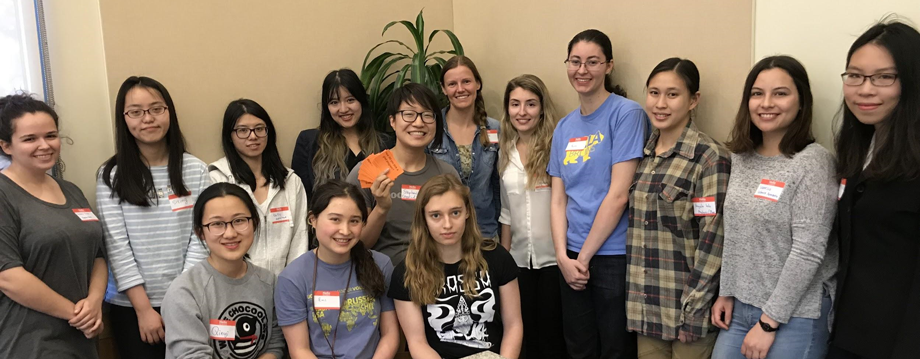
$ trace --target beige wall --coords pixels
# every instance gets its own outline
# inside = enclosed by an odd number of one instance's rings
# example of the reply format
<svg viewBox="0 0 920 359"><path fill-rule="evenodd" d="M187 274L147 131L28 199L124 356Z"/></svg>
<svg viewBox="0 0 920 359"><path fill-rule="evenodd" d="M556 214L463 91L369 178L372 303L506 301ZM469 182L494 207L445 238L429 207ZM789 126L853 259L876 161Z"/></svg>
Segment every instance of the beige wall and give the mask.
<svg viewBox="0 0 920 359"><path fill-rule="evenodd" d="M797 58L807 69L815 102L813 131L819 143L830 149L833 148L834 122L842 102L842 83L839 76L845 69L846 55L851 45L859 35L888 13L896 13L915 22L920 20L920 7L917 0L813 0L806 1L792 0L762 0L756 2L754 54L756 59L776 54L786 54Z"/></svg>
<svg viewBox="0 0 920 359"><path fill-rule="evenodd" d="M219 136L223 112L230 101L243 97L254 99L269 111L279 133L278 147L285 164L289 164L297 134L302 130L318 125L321 82L330 70L348 66L358 72L367 51L383 39L380 35L383 26L393 20L414 19L420 9L425 8L426 29L452 28L452 10L450 1L401 0L395 1L358 0L332 1L274 0L270 1L101 0L102 26L105 37L106 61L110 99L114 97L123 80L130 75L145 75L156 79L165 85L174 99L181 126L191 153L209 163L222 156ZM403 28L395 27L387 32L387 40L398 34L405 40Z"/></svg>
<svg viewBox="0 0 920 359"><path fill-rule="evenodd" d="M564 64L567 43L576 33L589 28L599 29L611 37L617 82L626 88L630 98L644 104L644 84L651 69L663 59L674 56L688 58L695 62L700 70L702 99L697 116L699 126L717 139L726 138L740 99L744 78L751 65L752 3L748 1L726 0L695 2L670 0L653 2L641 1L594 2L580 1L516 0L495 1L481 0L454 1L454 18L455 30L469 56L474 60L482 75L485 86L483 91L490 116L501 117L503 91L508 80L523 73L535 74L544 80L559 107L567 113L579 106L577 96L567 79Z"/></svg>
<svg viewBox="0 0 920 359"><path fill-rule="evenodd" d="M79 186L91 203L95 203L95 171L102 162L113 154L112 116L106 77L106 60L103 48L103 37L98 0L43 0L56 111L61 119L61 132L72 139L74 144L62 146L62 158L67 166L63 177Z"/></svg>

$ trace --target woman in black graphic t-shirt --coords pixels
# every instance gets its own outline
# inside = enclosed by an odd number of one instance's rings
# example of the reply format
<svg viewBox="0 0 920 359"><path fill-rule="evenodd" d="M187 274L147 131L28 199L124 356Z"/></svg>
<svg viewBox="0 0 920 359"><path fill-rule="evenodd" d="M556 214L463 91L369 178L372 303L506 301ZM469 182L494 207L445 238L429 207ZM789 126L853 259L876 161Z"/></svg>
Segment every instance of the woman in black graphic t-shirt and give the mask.
<svg viewBox="0 0 920 359"><path fill-rule="evenodd" d="M516 277L519 270L509 253L492 241L483 241L477 225L475 213L471 205L469 190L455 176L441 175L431 179L422 186L417 198L418 204L412 226L412 237L405 261L397 266L393 274L388 296L394 299L398 317L404 331L413 358L459 358L488 350L510 359L518 358L523 336L523 327L520 311L520 295Z"/></svg>

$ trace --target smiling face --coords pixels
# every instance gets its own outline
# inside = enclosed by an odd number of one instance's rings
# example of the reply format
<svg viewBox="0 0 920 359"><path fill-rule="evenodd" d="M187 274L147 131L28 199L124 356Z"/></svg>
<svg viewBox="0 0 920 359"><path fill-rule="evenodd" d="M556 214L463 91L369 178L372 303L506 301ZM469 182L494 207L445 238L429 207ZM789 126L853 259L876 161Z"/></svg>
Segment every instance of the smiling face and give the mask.
<svg viewBox="0 0 920 359"><path fill-rule="evenodd" d="M401 113L397 111L396 115L390 116L390 125L394 130L396 137L398 146L404 146L408 148L423 149L431 143L434 138L437 124L433 120L430 124L423 121L422 116L418 116L411 122L405 121ZM404 101L399 105L399 111L413 111L420 113L426 113L433 114L437 110L428 109L422 106L417 102L411 104Z"/></svg>
<svg viewBox="0 0 920 359"><path fill-rule="evenodd" d="M799 102L799 94L792 78L785 70L778 68L763 70L757 77L750 91L749 107L750 115L755 126L762 131L765 135L769 134L782 136L794 121L800 109Z"/></svg>
<svg viewBox="0 0 920 359"><path fill-rule="evenodd" d="M874 86L869 79L865 79L864 84L857 86L843 86L845 104L861 123L869 125L876 125L883 122L899 103L901 92L901 81L897 78L891 86ZM879 74L898 74L897 69L893 58L888 50L874 43L869 43L855 51L851 57L846 72L869 76Z"/></svg>
<svg viewBox="0 0 920 359"><path fill-rule="evenodd" d="M684 80L674 71L665 71L657 74L649 81L645 109L653 125L661 131L666 131L684 127L690 119L690 112L697 106L699 94L690 94Z"/></svg>
<svg viewBox="0 0 920 359"><path fill-rule="evenodd" d="M539 97L532 92L521 87L512 90L509 94L507 108L508 114L512 125L520 134L531 134L536 127L542 116L542 106Z"/></svg>
<svg viewBox="0 0 920 359"><path fill-rule="evenodd" d="M571 65L567 66L567 74L570 82L575 90L582 95L590 95L604 89L604 84L606 76L613 68L613 62L606 58L601 47L593 42L581 41L573 45L568 58L570 65L572 61L579 61L582 65L575 69ZM596 66L592 67L587 64L594 61L601 62Z"/></svg>
<svg viewBox="0 0 920 359"><path fill-rule="evenodd" d="M466 109L474 105L477 98L477 92L481 87L481 83L477 81L472 71L467 67L461 65L446 72L443 77L442 90L449 100L452 108L461 109Z"/></svg>
<svg viewBox="0 0 920 359"><path fill-rule="evenodd" d="M364 224L361 211L353 199L346 197L336 197L331 199L327 207L319 215L309 214L308 222L315 228L317 239L319 243L318 254L322 259L327 261L342 262L350 256L350 251L359 240Z"/></svg>
<svg viewBox="0 0 920 359"><path fill-rule="evenodd" d="M18 167L37 172L45 172L51 169L57 161L59 155L61 144L57 126L51 116L43 111L33 113L26 113L22 116L13 120L11 142L0 141L0 147L11 159L12 164Z"/></svg>
<svg viewBox="0 0 920 359"><path fill-rule="evenodd" d="M266 122L250 114L245 114L237 120L233 131L230 135L235 148L242 158L255 159L260 158L266 147L268 139L266 129ZM249 131L249 136L244 139L239 138L236 131L246 129L252 130L255 129L258 131ZM262 132L262 137L258 137L257 132Z"/></svg>
<svg viewBox="0 0 920 359"><path fill-rule="evenodd" d="M153 115L148 112L143 113L142 117L136 119L125 115L124 117L129 131L138 143L150 145L165 143L165 137L169 127L169 113L170 109L166 109L161 115ZM166 103L162 96L155 89L137 86L127 92L125 99L125 112L136 110L148 110L155 107L165 107Z"/></svg>
<svg viewBox="0 0 920 359"><path fill-rule="evenodd" d="M354 126L361 117L363 109L361 103L343 86L339 86L337 90L336 95L332 96L327 104L328 109L334 121L343 128L350 128Z"/></svg>
<svg viewBox="0 0 920 359"><path fill-rule="evenodd" d="M226 227L222 234L215 234L216 230L202 228L200 234L204 239L210 251L210 258L229 262L242 260L253 243L254 229L254 224L250 221L245 221L245 225L225 225ZM203 208L202 223L207 224L218 222L230 222L252 216L246 205L238 197L231 195L216 197L208 201ZM238 229L242 226L246 229Z"/></svg>
<svg viewBox="0 0 920 359"><path fill-rule="evenodd" d="M453 191L448 191L443 194L432 196L424 208L426 221L429 232L439 247L447 247L460 246L464 232L467 219L470 215L461 196Z"/></svg>

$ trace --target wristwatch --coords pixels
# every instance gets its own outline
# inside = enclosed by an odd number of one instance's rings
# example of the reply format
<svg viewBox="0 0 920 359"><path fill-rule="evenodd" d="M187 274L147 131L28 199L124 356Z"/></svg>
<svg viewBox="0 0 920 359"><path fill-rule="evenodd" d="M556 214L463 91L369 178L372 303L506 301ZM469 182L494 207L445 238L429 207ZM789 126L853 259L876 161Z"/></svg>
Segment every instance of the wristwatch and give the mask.
<svg viewBox="0 0 920 359"><path fill-rule="evenodd" d="M765 332L774 332L778 330L778 327L773 328L775 327L769 326L771 325L767 323L762 320L759 320L759 322L761 329Z"/></svg>

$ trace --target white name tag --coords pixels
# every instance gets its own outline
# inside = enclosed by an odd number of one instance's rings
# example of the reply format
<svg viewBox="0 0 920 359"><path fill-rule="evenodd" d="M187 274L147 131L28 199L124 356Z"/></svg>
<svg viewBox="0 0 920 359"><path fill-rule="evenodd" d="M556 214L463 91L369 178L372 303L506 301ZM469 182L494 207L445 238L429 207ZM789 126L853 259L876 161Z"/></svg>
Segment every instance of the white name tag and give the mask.
<svg viewBox="0 0 920 359"><path fill-rule="evenodd" d="M838 202L842 197L842 196L844 193L846 185L846 179L841 179L841 182L839 187L838 196Z"/></svg>
<svg viewBox="0 0 920 359"><path fill-rule="evenodd" d="M336 310L340 309L340 295L338 291L314 291L314 309L327 309Z"/></svg>
<svg viewBox="0 0 920 359"><path fill-rule="evenodd" d="M498 130L487 130L489 141L493 144L497 144L499 141Z"/></svg>
<svg viewBox="0 0 920 359"><path fill-rule="evenodd" d="M693 208L694 212L694 216L715 216L717 213L716 208L715 197L698 197L696 198L692 198Z"/></svg>
<svg viewBox="0 0 920 359"><path fill-rule="evenodd" d="M89 208L82 208L80 209L73 209L74 214L84 222L99 221L99 220Z"/></svg>
<svg viewBox="0 0 920 359"><path fill-rule="evenodd" d="M585 149L587 145L588 138L586 135L585 137L571 138L569 141L567 146L565 150L568 151L580 151Z"/></svg>
<svg viewBox="0 0 920 359"><path fill-rule="evenodd" d="M534 191L535 189L535 192L547 191L551 191L551 186L548 184L543 184L541 185L536 185Z"/></svg>
<svg viewBox="0 0 920 359"><path fill-rule="evenodd" d="M180 197L174 194L171 194L168 196L173 213L174 212L180 211L193 208L194 204L194 199L190 196L184 196Z"/></svg>
<svg viewBox="0 0 920 359"><path fill-rule="evenodd" d="M231 341L236 339L236 321L210 319L210 326L209 330L210 338L214 340L225 341Z"/></svg>
<svg viewBox="0 0 920 359"><path fill-rule="evenodd" d="M404 184L401 188L401 194L400 198L403 200L415 201L421 186Z"/></svg>
<svg viewBox="0 0 920 359"><path fill-rule="evenodd" d="M766 179L762 179L762 180L754 195L757 198L765 199L770 201L777 202L780 198L785 186L784 182Z"/></svg>
<svg viewBox="0 0 920 359"><path fill-rule="evenodd" d="M292 217L291 211L290 211L289 207L277 207L270 209L270 214L271 222L274 224L282 223L286 222L293 226Z"/></svg>

